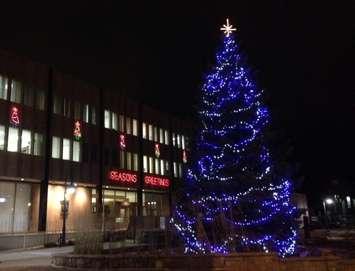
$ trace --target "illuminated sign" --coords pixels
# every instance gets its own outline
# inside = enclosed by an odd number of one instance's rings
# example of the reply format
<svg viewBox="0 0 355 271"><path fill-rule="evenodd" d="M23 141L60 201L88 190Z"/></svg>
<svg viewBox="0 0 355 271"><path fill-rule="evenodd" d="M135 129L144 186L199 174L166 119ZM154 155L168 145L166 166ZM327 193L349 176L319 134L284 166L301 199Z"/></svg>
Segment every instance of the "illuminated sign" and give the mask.
<svg viewBox="0 0 355 271"><path fill-rule="evenodd" d="M114 182L117 182L123 184L136 184L138 180L137 174L129 172L123 171L113 170L108 172L108 179Z"/></svg>
<svg viewBox="0 0 355 271"><path fill-rule="evenodd" d="M9 120L11 124L16 125L16 126L20 124L20 113L19 109L15 106L12 106L10 110L10 120Z"/></svg>
<svg viewBox="0 0 355 271"><path fill-rule="evenodd" d="M170 185L170 180L166 178L154 176L149 175L145 175L144 178L144 183L146 186L155 187L164 188L168 188Z"/></svg>
<svg viewBox="0 0 355 271"><path fill-rule="evenodd" d="M119 144L121 149L124 150L126 147L125 139L125 135L124 134L120 134L119 139Z"/></svg>
<svg viewBox="0 0 355 271"><path fill-rule="evenodd" d="M160 156L160 145L157 143L155 143L155 155L158 159Z"/></svg>
<svg viewBox="0 0 355 271"><path fill-rule="evenodd" d="M81 126L80 121L75 121L74 125L74 129L73 133L74 137L76 140L80 140L82 136L81 131Z"/></svg>

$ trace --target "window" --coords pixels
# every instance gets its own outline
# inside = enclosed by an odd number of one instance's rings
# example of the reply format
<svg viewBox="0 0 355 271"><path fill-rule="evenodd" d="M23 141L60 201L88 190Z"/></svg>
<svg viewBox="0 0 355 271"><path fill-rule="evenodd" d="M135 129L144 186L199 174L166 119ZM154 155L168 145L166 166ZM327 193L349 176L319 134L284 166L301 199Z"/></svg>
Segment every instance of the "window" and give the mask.
<svg viewBox="0 0 355 271"><path fill-rule="evenodd" d="M54 96L53 101L53 113L56 114L61 114L61 101L60 97L56 96Z"/></svg>
<svg viewBox="0 0 355 271"><path fill-rule="evenodd" d="M147 139L147 127L146 123L143 122L142 125L142 137L143 139Z"/></svg>
<svg viewBox="0 0 355 271"><path fill-rule="evenodd" d="M120 153L120 167L121 169L125 168L125 152L121 150Z"/></svg>
<svg viewBox="0 0 355 271"><path fill-rule="evenodd" d="M117 131L118 128L117 123L118 125L117 120L117 114L113 112L111 112L112 116L112 127L111 125L112 129L113 129Z"/></svg>
<svg viewBox="0 0 355 271"><path fill-rule="evenodd" d="M162 128L160 128L159 131L159 142L163 144L164 142L164 133Z"/></svg>
<svg viewBox="0 0 355 271"><path fill-rule="evenodd" d="M136 136L138 135L137 126L138 128L137 124L137 120L136 119L132 119L132 133L135 137Z"/></svg>
<svg viewBox="0 0 355 271"><path fill-rule="evenodd" d="M80 120L81 116L81 106L79 102L74 102L74 119L79 120Z"/></svg>
<svg viewBox="0 0 355 271"><path fill-rule="evenodd" d="M22 86L21 82L14 80L13 80L11 84L11 90L10 101L18 103L21 103L22 91Z"/></svg>
<svg viewBox="0 0 355 271"><path fill-rule="evenodd" d="M96 111L95 107L91 107L91 123L94 125L96 125L97 121L96 123Z"/></svg>
<svg viewBox="0 0 355 271"><path fill-rule="evenodd" d="M17 128L9 127L8 134L7 151L12 152L17 152L18 150L19 131L19 129Z"/></svg>
<svg viewBox="0 0 355 271"><path fill-rule="evenodd" d="M89 123L89 105L87 104L86 103L83 107L83 120L84 122Z"/></svg>
<svg viewBox="0 0 355 271"><path fill-rule="evenodd" d="M4 150L5 146L5 126L0 125L0 150ZM1 76L0 78L1 80Z"/></svg>
<svg viewBox="0 0 355 271"><path fill-rule="evenodd" d="M133 153L133 169L134 171L138 171L138 155L137 153Z"/></svg>
<svg viewBox="0 0 355 271"><path fill-rule="evenodd" d="M155 159L155 174L160 174L160 164L159 159Z"/></svg>
<svg viewBox="0 0 355 271"><path fill-rule="evenodd" d="M119 130L120 132L124 132L124 116L123 115L119 115Z"/></svg>
<svg viewBox="0 0 355 271"><path fill-rule="evenodd" d="M169 137L168 130L166 130L164 131L165 139L165 144L168 145L169 145Z"/></svg>
<svg viewBox="0 0 355 271"><path fill-rule="evenodd" d="M0 99L8 100L7 99L8 82L8 79L5 77L1 75L0 76Z"/></svg>
<svg viewBox="0 0 355 271"><path fill-rule="evenodd" d="M179 178L182 178L182 164L180 163L178 163L178 172Z"/></svg>
<svg viewBox="0 0 355 271"><path fill-rule="evenodd" d="M172 133L172 141L174 147L176 144L176 142L175 133Z"/></svg>
<svg viewBox="0 0 355 271"><path fill-rule="evenodd" d="M173 162L173 175L176 179L178 176L178 172L177 163L175 162Z"/></svg>
<svg viewBox="0 0 355 271"><path fill-rule="evenodd" d="M151 157L149 157L149 173L152 173L153 175L154 171L154 161L152 160L155 160Z"/></svg>
<svg viewBox="0 0 355 271"><path fill-rule="evenodd" d="M131 118L127 117L126 120L126 132L127 134L131 134L132 130L131 132Z"/></svg>
<svg viewBox="0 0 355 271"><path fill-rule="evenodd" d="M110 126L110 121L111 123L110 118L110 111L106 110L104 112L104 127L108 129L112 128Z"/></svg>
<svg viewBox="0 0 355 271"><path fill-rule="evenodd" d="M43 135L42 135L38 133L34 133L34 147L33 154L38 156L43 155Z"/></svg>
<svg viewBox="0 0 355 271"><path fill-rule="evenodd" d="M185 139L184 135L181 135L181 143L182 149L185 149Z"/></svg>
<svg viewBox="0 0 355 271"><path fill-rule="evenodd" d="M128 170L132 170L132 159L131 152L127 152L127 168Z"/></svg>
<svg viewBox="0 0 355 271"><path fill-rule="evenodd" d="M152 125L148 125L149 135L148 134L149 140L153 140L153 126Z"/></svg>
<svg viewBox="0 0 355 271"><path fill-rule="evenodd" d="M181 135L177 134L177 147L180 148L181 146L180 136Z"/></svg>
<svg viewBox="0 0 355 271"><path fill-rule="evenodd" d="M157 142L158 142L158 129L155 125L154 127L154 141Z"/></svg>
<svg viewBox="0 0 355 271"><path fill-rule="evenodd" d="M63 139L62 154L62 159L65 160L70 160L70 148L71 150L70 144L70 140L65 138Z"/></svg>
<svg viewBox="0 0 355 271"><path fill-rule="evenodd" d="M160 174L163 175L165 174L164 169L165 169L165 165L163 164L165 164L163 159L161 159L160 162Z"/></svg>
<svg viewBox="0 0 355 271"><path fill-rule="evenodd" d="M52 158L60 158L60 138L58 137L53 137L52 140Z"/></svg>
<svg viewBox="0 0 355 271"><path fill-rule="evenodd" d="M34 90L32 88L28 88L28 87L24 89L24 103L26 106L33 107L34 103Z"/></svg>
<svg viewBox="0 0 355 271"><path fill-rule="evenodd" d="M147 173L148 171L148 159L146 155L144 155L143 158L143 172Z"/></svg>
<svg viewBox="0 0 355 271"><path fill-rule="evenodd" d="M170 171L169 165L169 161L165 161L165 172L168 176L168 174Z"/></svg>
<svg viewBox="0 0 355 271"><path fill-rule="evenodd" d="M44 91L40 90L37 90L36 95L36 108L39 110L44 110L45 104L45 95Z"/></svg>
<svg viewBox="0 0 355 271"><path fill-rule="evenodd" d="M80 146L80 142L76 141L73 141L73 159L71 159L75 162L80 162L80 157L81 151Z"/></svg>
<svg viewBox="0 0 355 271"><path fill-rule="evenodd" d="M63 100L63 115L67 117L70 117L70 100L65 98Z"/></svg>
<svg viewBox="0 0 355 271"><path fill-rule="evenodd" d="M31 154L31 142L32 140L31 135L31 131L27 130L22 130L21 141L21 153L30 154Z"/></svg>

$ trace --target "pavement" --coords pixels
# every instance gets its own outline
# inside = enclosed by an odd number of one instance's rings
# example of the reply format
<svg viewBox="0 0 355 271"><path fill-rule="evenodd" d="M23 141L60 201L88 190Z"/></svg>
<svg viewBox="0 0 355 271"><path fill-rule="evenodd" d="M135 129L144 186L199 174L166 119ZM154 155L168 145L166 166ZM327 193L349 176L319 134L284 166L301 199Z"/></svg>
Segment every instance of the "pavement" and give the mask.
<svg viewBox="0 0 355 271"><path fill-rule="evenodd" d="M74 246L66 246L64 247L42 248L37 249L25 250L16 250L0 251L0 271L7 271L24 270L28 271L33 270L39 271L46 270L51 270L51 259L53 255L58 254L64 254L73 252Z"/></svg>

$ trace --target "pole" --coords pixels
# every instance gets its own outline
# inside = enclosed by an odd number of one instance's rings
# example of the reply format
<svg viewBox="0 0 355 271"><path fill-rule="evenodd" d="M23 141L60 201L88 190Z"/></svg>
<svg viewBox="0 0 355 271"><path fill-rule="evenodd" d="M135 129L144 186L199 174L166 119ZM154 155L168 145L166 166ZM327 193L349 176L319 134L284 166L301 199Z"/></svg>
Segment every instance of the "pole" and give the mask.
<svg viewBox="0 0 355 271"><path fill-rule="evenodd" d="M65 181L64 193L63 206L63 219L62 232L61 245L65 245L66 241L66 224L67 206L67 202L66 198L67 190L67 182Z"/></svg>

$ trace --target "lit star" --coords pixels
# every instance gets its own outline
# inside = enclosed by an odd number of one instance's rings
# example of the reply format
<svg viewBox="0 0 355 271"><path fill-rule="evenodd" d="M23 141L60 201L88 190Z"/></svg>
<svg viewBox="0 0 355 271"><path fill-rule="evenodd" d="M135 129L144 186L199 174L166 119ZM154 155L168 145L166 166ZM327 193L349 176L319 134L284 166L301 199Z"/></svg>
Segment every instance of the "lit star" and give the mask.
<svg viewBox="0 0 355 271"><path fill-rule="evenodd" d="M233 31L237 31L235 30L237 29L232 27L234 26L229 24L229 20L227 17L226 21L227 23L223 25L223 27L219 29L225 32L223 33L227 36L225 37L229 37L229 36L232 32Z"/></svg>

